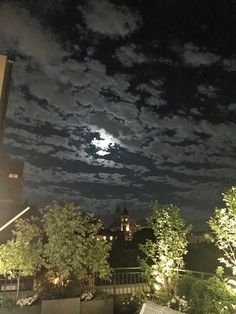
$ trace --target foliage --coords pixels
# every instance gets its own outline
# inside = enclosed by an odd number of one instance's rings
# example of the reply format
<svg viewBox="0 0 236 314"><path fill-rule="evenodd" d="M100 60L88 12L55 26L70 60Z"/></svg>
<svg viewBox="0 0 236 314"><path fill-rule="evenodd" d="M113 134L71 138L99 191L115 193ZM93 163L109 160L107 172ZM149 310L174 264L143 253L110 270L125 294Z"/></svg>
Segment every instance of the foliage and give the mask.
<svg viewBox="0 0 236 314"><path fill-rule="evenodd" d="M93 296L94 296L94 299L99 300L106 300L110 298L112 298L114 297L110 294L104 291L100 290L96 290Z"/></svg>
<svg viewBox="0 0 236 314"><path fill-rule="evenodd" d="M82 215L77 207L73 204L67 204L63 206L52 204L42 210L43 215L44 231L46 238L46 242L44 249L45 266L48 271L50 276L57 280L55 283L64 284L70 278L75 277L86 282L89 287L93 285L94 277L104 278L109 275L110 269L107 261L110 249L110 245L104 241L98 241L98 232L101 226L90 214Z"/></svg>
<svg viewBox="0 0 236 314"><path fill-rule="evenodd" d="M16 223L16 229L13 233L13 239L0 246L0 274L12 278L18 278L18 283L17 296L19 291L19 279L23 276L32 276L42 269L46 270L47 277L57 286L57 289L47 288L52 290L52 294L62 295L66 294L65 290L69 290L69 283L73 280L77 279L87 285L88 290L93 288L95 277L106 278L110 273L110 268L107 260L109 254L110 246L107 242L98 240L98 232L102 225L92 216L88 214L82 214L76 206L72 204L67 204L63 206L53 204L41 210L42 214L42 220L38 221L34 218L24 220L20 218Z"/></svg>
<svg viewBox="0 0 236 314"><path fill-rule="evenodd" d="M188 313L208 313L206 314L234 313L233 304L236 304L236 296L230 288L225 281L215 276L208 279L207 280L198 278L188 275L187 275L178 280L177 292L180 297L186 300L189 308Z"/></svg>
<svg viewBox="0 0 236 314"><path fill-rule="evenodd" d="M67 285L56 285L48 281L44 283L42 292L41 297L44 300L60 299L67 298L79 297L82 293L83 289L79 281L74 279L74 280L69 281Z"/></svg>
<svg viewBox="0 0 236 314"><path fill-rule="evenodd" d="M17 300L16 305L20 306L21 308L25 306L29 306L33 304L38 298L38 294L33 294L35 295L23 298Z"/></svg>
<svg viewBox="0 0 236 314"><path fill-rule="evenodd" d="M4 309L12 310L16 305L15 301L11 298L7 298L6 296L0 296L0 310L1 308Z"/></svg>
<svg viewBox="0 0 236 314"><path fill-rule="evenodd" d="M184 296L182 297L177 296L179 295L175 295L167 302L167 306L172 309L179 311L182 313L188 313L189 311L189 306L187 301Z"/></svg>
<svg viewBox="0 0 236 314"><path fill-rule="evenodd" d="M236 187L232 187L227 193L223 194L223 199L226 204L226 208L222 208L220 209L216 208L215 212L215 216L209 220L209 225L211 229L212 233L210 238L223 253L223 257L219 258L219 261L223 263L227 267L231 269L233 274L236 275Z"/></svg>
<svg viewBox="0 0 236 314"><path fill-rule="evenodd" d="M128 314L139 313L143 303L150 299L150 294L148 294L142 291L140 291L135 294L122 301L122 303L120 302L117 304L116 304L118 308L116 312L117 312L119 308L119 313L126 313Z"/></svg>
<svg viewBox="0 0 236 314"><path fill-rule="evenodd" d="M178 270L182 268L184 264L183 257L187 252L187 235L191 227L187 227L179 214L179 208L173 205L161 206L156 202L155 202L151 204L152 211L153 211L151 216L148 220L149 227L153 229L155 240L148 240L145 244L140 246L140 249L144 252L145 256L143 259L140 259L140 265L144 272L149 283L154 289L158 289L161 286L170 293L174 287L174 283L178 274Z"/></svg>
<svg viewBox="0 0 236 314"><path fill-rule="evenodd" d="M14 237L12 240L7 241L7 243L0 246L0 274L1 274L10 278L17 278L34 275L40 268L42 263L42 242L40 238L41 233L39 228L34 221L26 219L27 220L19 219L16 223L16 229L17 230L13 231Z"/></svg>
<svg viewBox="0 0 236 314"><path fill-rule="evenodd" d="M89 301L93 299L93 294L90 292L85 292L80 296L80 300L83 301Z"/></svg>

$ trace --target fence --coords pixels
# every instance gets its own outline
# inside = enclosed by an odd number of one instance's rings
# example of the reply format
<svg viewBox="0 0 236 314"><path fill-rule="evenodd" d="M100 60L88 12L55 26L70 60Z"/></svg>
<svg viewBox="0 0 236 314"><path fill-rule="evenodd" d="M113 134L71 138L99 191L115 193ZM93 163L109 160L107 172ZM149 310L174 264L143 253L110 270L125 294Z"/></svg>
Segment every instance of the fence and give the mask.
<svg viewBox="0 0 236 314"><path fill-rule="evenodd" d="M100 290L108 293L114 295L134 294L140 291L148 292L149 288L147 282L144 277L140 268L138 267L131 268L113 268L111 279L107 280L96 279L95 284L97 290ZM17 284L17 280L9 280L5 278L0 278L0 294L16 295ZM29 291L32 295L33 287L33 278L25 278L20 281L20 292L19 297L29 295ZM200 272L187 270L179 270L179 275L182 276L186 274L192 275L204 279L210 278L213 274L204 272Z"/></svg>
<svg viewBox="0 0 236 314"><path fill-rule="evenodd" d="M0 295L4 295L11 298L16 299L17 293L17 279L14 279L0 278ZM24 278L20 280L19 287L19 297L25 297L31 295L32 295L32 291L34 291L33 284L34 281L33 278Z"/></svg>
<svg viewBox="0 0 236 314"><path fill-rule="evenodd" d="M14 279L0 278L0 291L9 291L13 290L13 291L17 289L17 279ZM20 281L20 289L23 290L28 290L33 288L33 281L32 277L28 277L26 278L22 278Z"/></svg>
<svg viewBox="0 0 236 314"><path fill-rule="evenodd" d="M134 268L113 268L112 275L110 279L111 280L96 280L95 285L97 290L101 290L110 294L114 295L129 294L133 294L139 291L149 291L149 288L147 282L143 276L140 268L136 267L132 267Z"/></svg>

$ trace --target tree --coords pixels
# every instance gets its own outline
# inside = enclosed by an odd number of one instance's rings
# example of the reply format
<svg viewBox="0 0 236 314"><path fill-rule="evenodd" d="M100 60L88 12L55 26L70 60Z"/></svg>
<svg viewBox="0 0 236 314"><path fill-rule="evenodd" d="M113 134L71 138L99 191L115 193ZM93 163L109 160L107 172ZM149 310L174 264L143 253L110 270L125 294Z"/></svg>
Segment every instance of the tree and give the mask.
<svg viewBox="0 0 236 314"><path fill-rule="evenodd" d="M46 241L44 248L45 267L46 267L51 277L57 280L58 283L64 283L74 277L86 283L89 287L95 276L103 278L109 275L110 269L107 261L110 249L110 245L106 242L98 240L98 232L102 225L94 219L90 214L81 214L78 207L73 204L66 204L62 206L53 203L42 210L43 216L43 225Z"/></svg>
<svg viewBox="0 0 236 314"><path fill-rule="evenodd" d="M152 216L147 220L149 228L153 229L154 235L154 240L148 240L144 245L140 245L140 249L146 256L140 260L140 265L144 272L151 286L155 289L162 286L167 293L173 292L175 280L178 274L178 270L184 266L183 256L187 253L187 235L190 230L181 218L179 214L179 208L173 205L162 206L157 203L159 202L153 202L150 206L152 209Z"/></svg>
<svg viewBox="0 0 236 314"><path fill-rule="evenodd" d="M85 250L83 260L83 267L84 275L81 277L85 279L85 282L88 290L93 290L95 277L99 277L99 278L103 279L107 278L110 274L110 268L108 262L109 253L110 249L110 244L107 242L98 238L98 231L100 228L100 224L92 222L93 223L89 222L89 235L88 232L84 241L84 246Z"/></svg>
<svg viewBox="0 0 236 314"><path fill-rule="evenodd" d="M219 258L219 261L232 270L233 275L236 275L236 188L234 185L229 191L223 194L223 199L227 207L221 209L217 208L215 210L215 216L209 220L209 224L212 234L211 232L210 238L221 251L223 251L223 257Z"/></svg>
<svg viewBox="0 0 236 314"><path fill-rule="evenodd" d="M40 229L33 220L25 219L26 220L20 219L16 222L16 229L13 233L13 239L8 241L0 246L0 274L1 274L9 278L13 278L17 279L17 297L18 299L20 277L33 276L41 267L42 263L42 246L41 233Z"/></svg>

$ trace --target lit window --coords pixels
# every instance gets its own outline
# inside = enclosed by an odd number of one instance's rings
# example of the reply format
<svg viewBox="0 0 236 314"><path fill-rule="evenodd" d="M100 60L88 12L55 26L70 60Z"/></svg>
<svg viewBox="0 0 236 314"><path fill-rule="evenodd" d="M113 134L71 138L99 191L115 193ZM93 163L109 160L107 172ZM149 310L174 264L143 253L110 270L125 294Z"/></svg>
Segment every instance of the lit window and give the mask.
<svg viewBox="0 0 236 314"><path fill-rule="evenodd" d="M8 176L10 178L17 179L18 178L18 174L16 173L9 173Z"/></svg>
<svg viewBox="0 0 236 314"><path fill-rule="evenodd" d="M106 236L103 236L103 240L105 241L106 240Z"/></svg>
<svg viewBox="0 0 236 314"><path fill-rule="evenodd" d="M111 242L113 240L113 236L111 236L109 238Z"/></svg>
<svg viewBox="0 0 236 314"><path fill-rule="evenodd" d="M128 218L125 218L125 221L128 221Z"/></svg>

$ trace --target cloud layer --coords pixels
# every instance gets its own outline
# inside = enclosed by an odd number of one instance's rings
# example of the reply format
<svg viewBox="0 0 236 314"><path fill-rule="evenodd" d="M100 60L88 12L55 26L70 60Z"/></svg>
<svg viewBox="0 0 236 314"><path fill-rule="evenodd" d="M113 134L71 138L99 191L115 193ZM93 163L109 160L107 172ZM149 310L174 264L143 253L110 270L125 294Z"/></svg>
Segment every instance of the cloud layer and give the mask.
<svg viewBox="0 0 236 314"><path fill-rule="evenodd" d="M133 212L146 208L150 200L159 199L162 203L173 202L184 209L185 216L191 221L195 219L199 225L221 198L221 193L234 184L236 172L235 159L236 143L235 138L236 126L234 121L236 97L230 88L233 81L236 61L231 57L226 57L197 45L190 39L183 44L172 40L163 50L155 43L150 43L149 49L156 54L147 53L147 49L141 41L137 42L137 35L145 26L141 13L126 6L117 6L109 1L90 1L77 5L78 17L72 22L78 35L68 44L61 42L59 35L37 17L32 17L26 9L4 2L0 6L0 50L15 57L5 139L5 148L13 156L25 160L25 177L24 196L41 206L53 200L76 201L85 209L112 211L117 201L128 200ZM227 88L215 75L218 70L228 82Z"/></svg>

